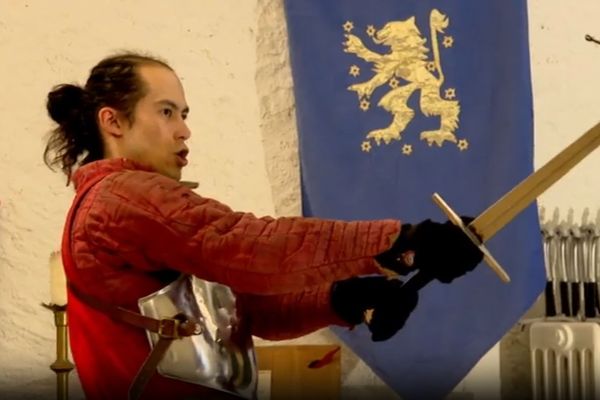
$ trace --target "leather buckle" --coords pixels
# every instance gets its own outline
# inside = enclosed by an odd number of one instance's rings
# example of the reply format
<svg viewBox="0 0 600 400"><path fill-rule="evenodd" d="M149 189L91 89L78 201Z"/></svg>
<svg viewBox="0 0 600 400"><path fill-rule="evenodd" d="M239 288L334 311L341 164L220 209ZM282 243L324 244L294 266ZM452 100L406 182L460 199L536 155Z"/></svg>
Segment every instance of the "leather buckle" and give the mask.
<svg viewBox="0 0 600 400"><path fill-rule="evenodd" d="M159 320L158 335L163 338L170 339L180 339L179 330L179 326L181 322L180 320L173 318L165 318Z"/></svg>

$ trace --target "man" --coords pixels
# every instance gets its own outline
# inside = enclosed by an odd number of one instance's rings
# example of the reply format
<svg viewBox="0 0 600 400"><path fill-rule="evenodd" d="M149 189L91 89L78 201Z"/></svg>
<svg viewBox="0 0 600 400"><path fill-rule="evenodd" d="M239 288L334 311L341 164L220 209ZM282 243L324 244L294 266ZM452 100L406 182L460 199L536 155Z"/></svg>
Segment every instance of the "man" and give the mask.
<svg viewBox="0 0 600 400"><path fill-rule="evenodd" d="M117 309L138 312L138 300L163 288L183 273L207 281L227 285L237 297L236 309L251 334L270 339L286 339L303 335L329 325L351 326L363 323L366 310L373 310L368 326L374 340L385 340L400 329L418 302L417 290L385 276L388 270L404 275L415 270L446 283L474 268L481 260L481 253L451 223L439 224L428 221L413 226L390 220L348 222L296 217L274 218L236 212L216 200L201 197L179 182L189 154L186 141L192 135L185 121L189 111L182 85L170 66L155 58L128 53L106 58L93 68L85 86L60 85L48 94L47 112L57 124L46 147L45 160L50 166L59 165L78 192L66 222L62 253L69 287L69 323L72 352L87 399L124 398L150 351L145 330L128 323L111 311ZM230 398L233 391L218 391L199 385L145 373L149 384L136 386L134 395L146 398Z"/></svg>

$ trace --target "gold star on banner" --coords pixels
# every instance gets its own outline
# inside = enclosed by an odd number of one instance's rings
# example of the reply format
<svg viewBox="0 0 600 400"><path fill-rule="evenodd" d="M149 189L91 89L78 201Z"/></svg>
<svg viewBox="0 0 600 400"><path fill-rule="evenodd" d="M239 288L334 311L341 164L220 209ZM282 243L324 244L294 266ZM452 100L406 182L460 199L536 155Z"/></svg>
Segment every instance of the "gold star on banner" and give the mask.
<svg viewBox="0 0 600 400"><path fill-rule="evenodd" d="M452 36L445 36L443 40L443 46L446 48L452 47L454 42L454 40Z"/></svg>
<svg viewBox="0 0 600 400"><path fill-rule="evenodd" d="M366 32L368 36L373 37L376 31L375 27L372 25L368 25Z"/></svg>
<svg viewBox="0 0 600 400"><path fill-rule="evenodd" d="M457 146L460 150L461 151L462 151L466 150L469 146L469 144L467 140L466 139L462 139L458 141Z"/></svg>
<svg viewBox="0 0 600 400"><path fill-rule="evenodd" d="M365 141L361 143L361 148L363 152L370 152L371 148L371 143L369 141Z"/></svg>
<svg viewBox="0 0 600 400"><path fill-rule="evenodd" d="M405 155L411 155L413 150L412 147L412 145L406 144L402 147L402 153Z"/></svg>
<svg viewBox="0 0 600 400"><path fill-rule="evenodd" d="M349 32L347 33L351 32L354 27L354 24L350 21L346 21L343 26L344 31Z"/></svg>
<svg viewBox="0 0 600 400"><path fill-rule="evenodd" d="M364 99L360 102L360 107L363 111L367 111L369 109L370 103L368 100Z"/></svg>
<svg viewBox="0 0 600 400"><path fill-rule="evenodd" d="M456 97L455 88L449 88L445 90L444 95L446 99L453 99Z"/></svg>
<svg viewBox="0 0 600 400"><path fill-rule="evenodd" d="M426 63L426 69L431 72L435 71L436 67L434 62L432 61L430 61Z"/></svg>
<svg viewBox="0 0 600 400"><path fill-rule="evenodd" d="M392 88L394 88L398 87L399 83L397 79L396 78L392 78L389 82L389 86Z"/></svg>
<svg viewBox="0 0 600 400"><path fill-rule="evenodd" d="M357 77L360 73L360 69L357 65L353 65L350 67L349 74L355 77Z"/></svg>

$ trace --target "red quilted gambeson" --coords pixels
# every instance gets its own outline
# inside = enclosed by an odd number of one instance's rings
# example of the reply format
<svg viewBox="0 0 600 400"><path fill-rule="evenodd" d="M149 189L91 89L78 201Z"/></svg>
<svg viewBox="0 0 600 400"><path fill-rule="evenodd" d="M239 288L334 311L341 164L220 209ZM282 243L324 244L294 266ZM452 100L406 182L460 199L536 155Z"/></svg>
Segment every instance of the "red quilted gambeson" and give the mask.
<svg viewBox="0 0 600 400"><path fill-rule="evenodd" d="M199 196L178 182L127 160L110 158L79 167L73 177L77 193L65 230L62 254L68 281L80 290L107 303L122 306L137 312L137 300L165 286L180 273L193 274L201 278L226 284L237 294L240 310L250 324L254 335L269 339L286 339L300 336L329 325L346 325L333 312L330 305L329 290L334 281L358 275L382 273L372 257L390 247L400 228L400 222L392 220L347 222L295 217L284 218L256 217L250 213L236 212L215 200ZM88 399L125 399L130 384L150 349L144 331L115 321L82 303L69 292L68 316L71 346L81 383ZM155 374L144 393L144 398L226 398L230 396Z"/></svg>

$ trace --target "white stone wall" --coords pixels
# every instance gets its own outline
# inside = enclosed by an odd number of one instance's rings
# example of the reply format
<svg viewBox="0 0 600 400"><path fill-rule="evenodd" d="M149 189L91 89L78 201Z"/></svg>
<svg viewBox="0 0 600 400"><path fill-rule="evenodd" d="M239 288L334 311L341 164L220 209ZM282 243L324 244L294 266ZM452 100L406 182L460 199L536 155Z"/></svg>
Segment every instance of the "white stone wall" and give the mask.
<svg viewBox="0 0 600 400"><path fill-rule="evenodd" d="M45 96L53 85L65 82L83 82L90 68L102 57L121 48L148 51L167 59L181 76L192 112L188 121L193 132L191 163L183 178L200 181L199 193L259 215L297 215L300 210L293 94L281 0L179 0L175 3L155 0L103 0L79 2L74 0L0 0L0 215L0 394L23 394L22 398L47 398L53 391L53 373L47 368L54 359L53 316L39 304L49 300L48 256L59 246L64 216L73 194L60 173L51 173L42 162L44 135L51 127L44 108ZM535 160L538 167L598 121L600 46L584 41L586 32L599 37L600 2L583 0L574 3L555 0L530 0L530 33L535 111ZM585 207L600 208L599 178L600 156L598 150L539 200L547 209L573 207L578 216ZM359 398L366 390L352 396L347 388L368 385L389 394L362 363L345 350L344 362L344 397ZM494 349L458 388L461 393L482 393L481 384L486 381L498 388L498 352ZM331 333L325 331L304 338L302 342L319 343L336 340ZM74 397L80 397L76 379L72 379Z"/></svg>

